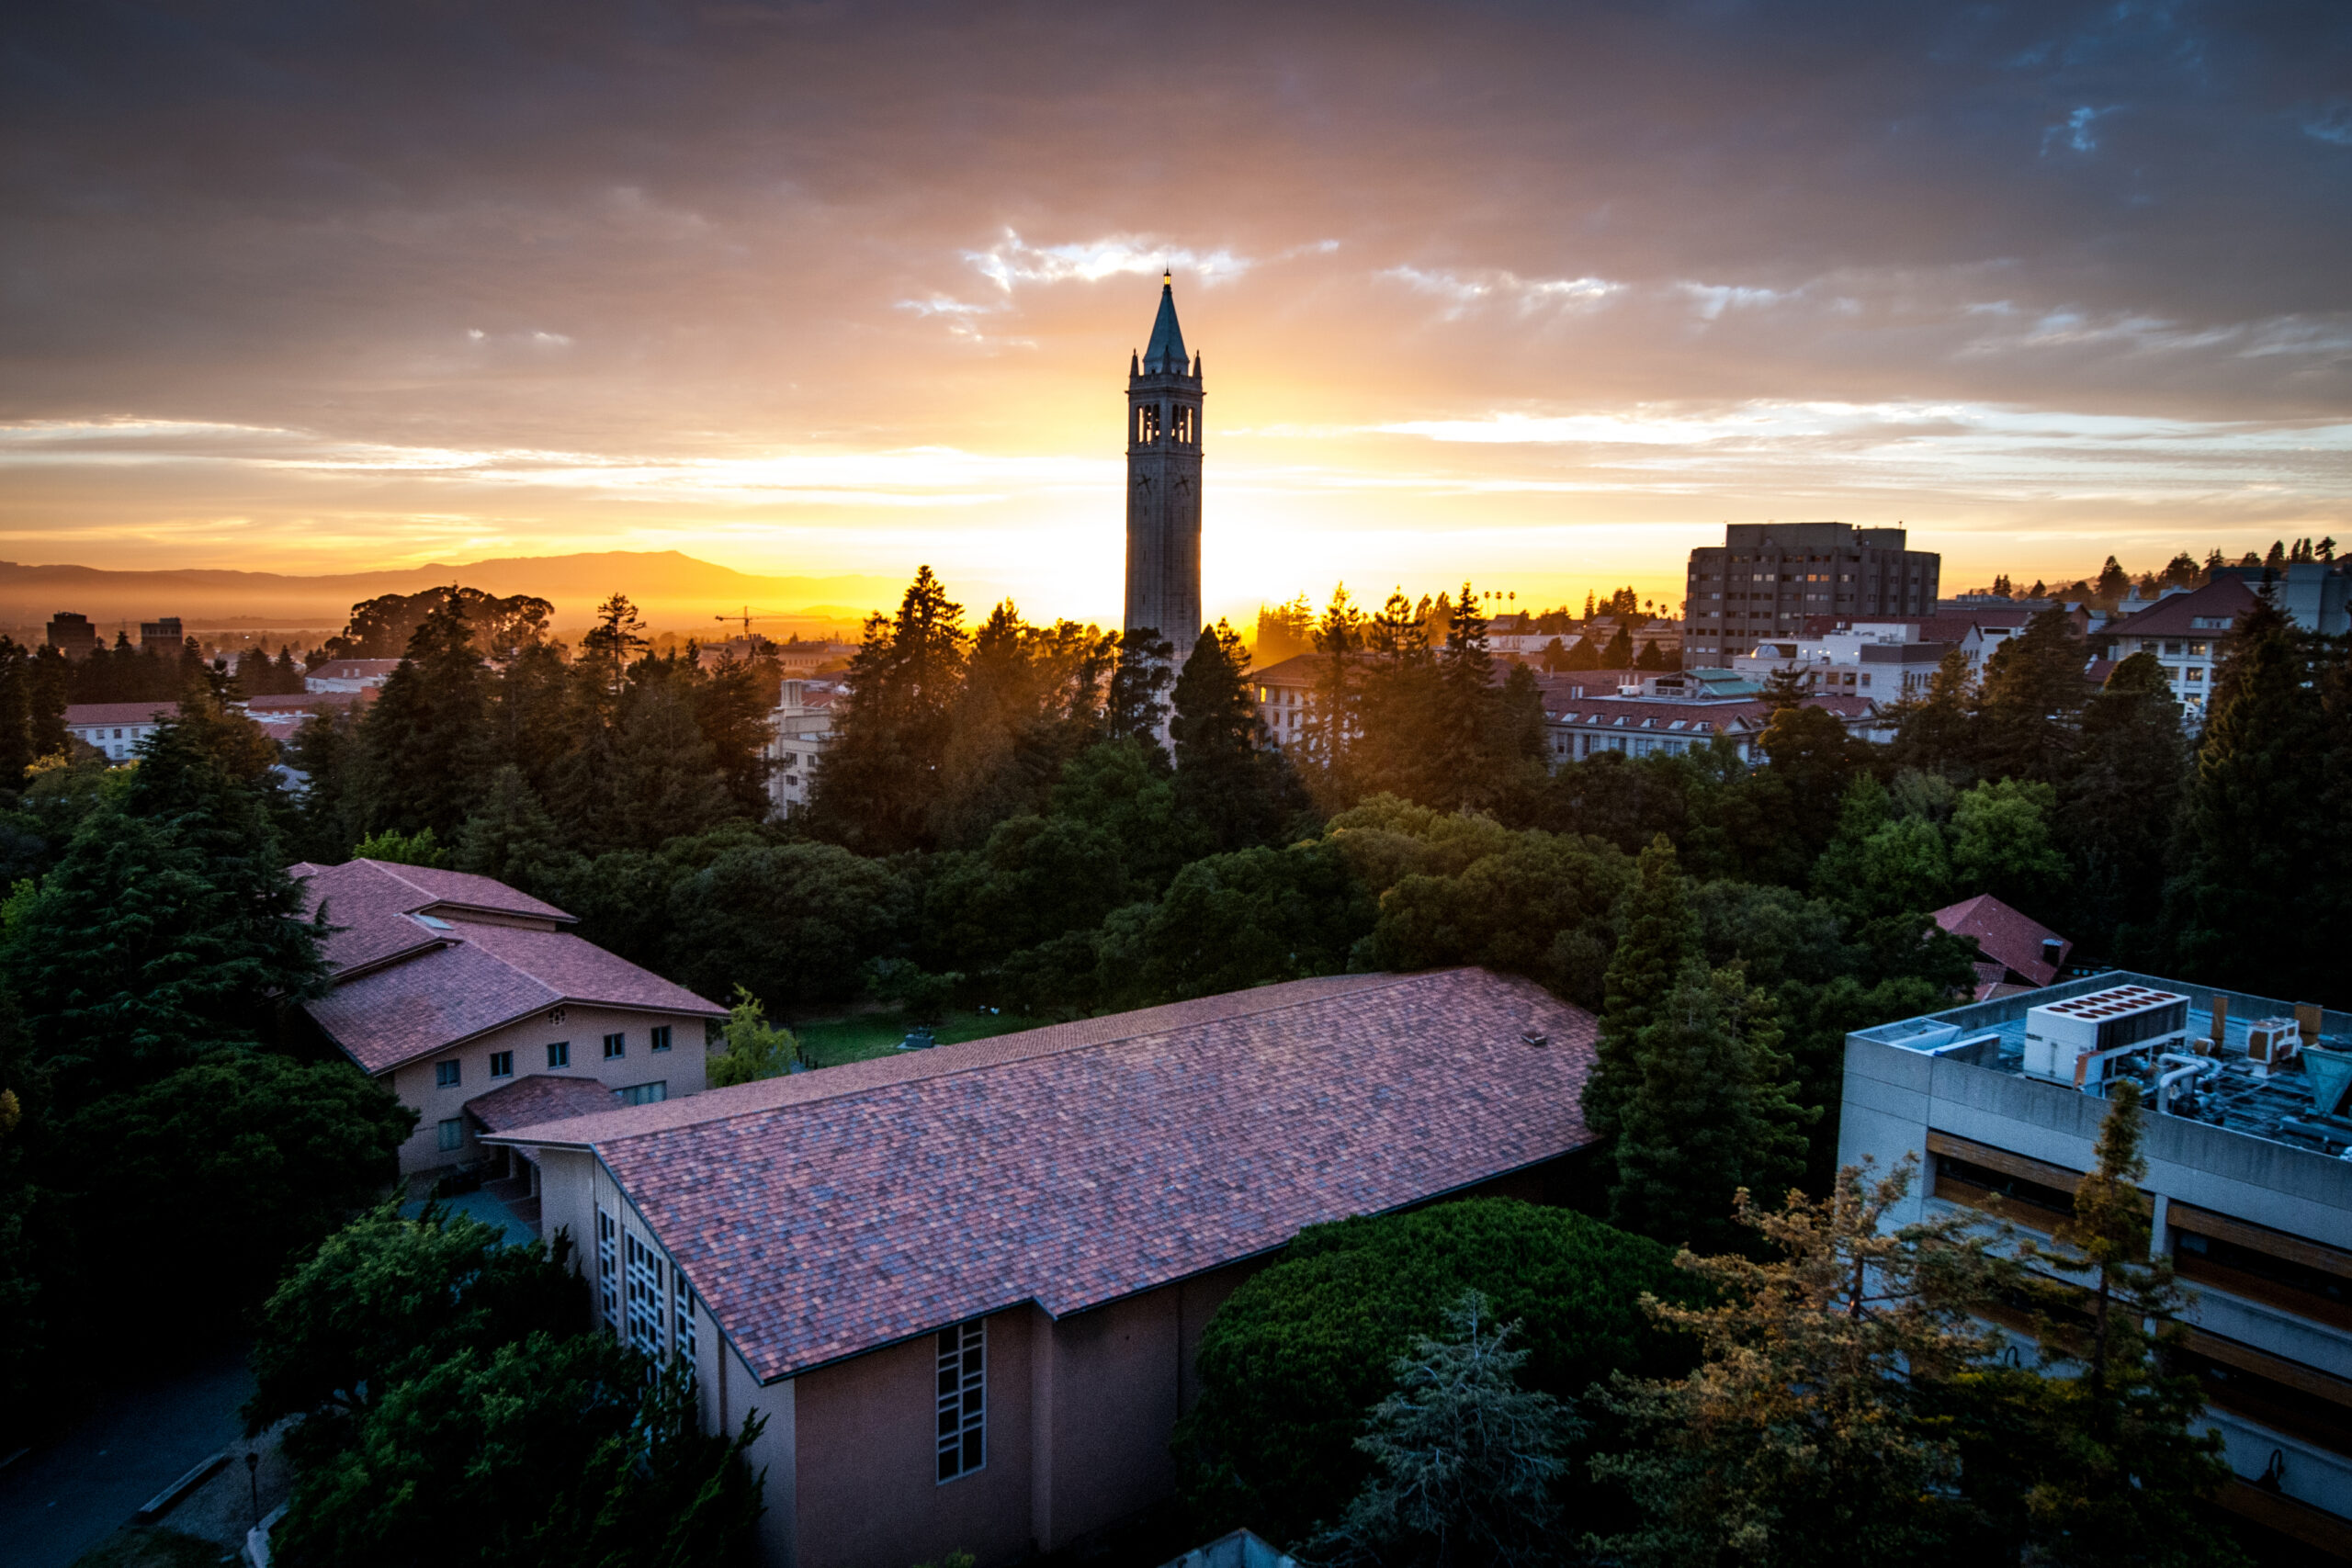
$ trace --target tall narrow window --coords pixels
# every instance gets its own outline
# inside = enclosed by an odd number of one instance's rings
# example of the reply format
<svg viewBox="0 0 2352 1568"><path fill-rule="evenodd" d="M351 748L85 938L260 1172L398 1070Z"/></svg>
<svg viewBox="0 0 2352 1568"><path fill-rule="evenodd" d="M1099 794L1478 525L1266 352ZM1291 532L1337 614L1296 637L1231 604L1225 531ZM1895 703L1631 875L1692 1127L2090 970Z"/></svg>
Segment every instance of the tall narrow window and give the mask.
<svg viewBox="0 0 2352 1568"><path fill-rule="evenodd" d="M696 1336L695 1323L695 1296L680 1271L673 1266L672 1271L673 1317L672 1345L673 1353L692 1370L696 1364Z"/></svg>
<svg viewBox="0 0 2352 1568"><path fill-rule="evenodd" d="M660 1359L666 1292L664 1266L660 1255L630 1233L626 1235L626 1280L628 1341L648 1357Z"/></svg>
<svg viewBox="0 0 2352 1568"><path fill-rule="evenodd" d="M985 1320L977 1320L943 1330L937 1337L937 1482L944 1483L980 1469L985 1461L985 1398L986 1394Z"/></svg>
<svg viewBox="0 0 2352 1568"><path fill-rule="evenodd" d="M600 1310L605 1322L617 1337L626 1337L626 1333L620 1312L617 1230L612 1215L599 1208L596 1215L597 1258Z"/></svg>

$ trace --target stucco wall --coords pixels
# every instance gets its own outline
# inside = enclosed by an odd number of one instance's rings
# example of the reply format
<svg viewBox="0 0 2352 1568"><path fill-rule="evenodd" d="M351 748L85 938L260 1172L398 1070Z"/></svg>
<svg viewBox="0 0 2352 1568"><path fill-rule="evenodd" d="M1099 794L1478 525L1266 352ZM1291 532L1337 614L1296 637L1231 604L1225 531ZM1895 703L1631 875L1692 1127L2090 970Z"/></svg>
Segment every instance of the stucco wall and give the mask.
<svg viewBox="0 0 2352 1568"><path fill-rule="evenodd" d="M544 1014L505 1027L466 1044L404 1066L379 1077L402 1102L420 1111L419 1127L400 1150L400 1169L404 1174L475 1159L481 1154L469 1134L461 1148L446 1152L438 1146L438 1122L460 1117L465 1102L514 1080L489 1076L492 1052L514 1052L514 1077L540 1074L593 1078L616 1089L657 1080L666 1081L668 1099L697 1092L707 1087L705 1020L696 1017L569 1004L560 1024ZM608 1062L602 1056L602 1036L614 1032L627 1035L626 1055ZM452 1059L460 1065L460 1083L451 1088L436 1087L436 1065ZM570 1066L551 1069L547 1064L547 1046L560 1040L570 1043ZM672 1027L672 1049L657 1054L650 1049L650 1029L662 1023Z"/></svg>
<svg viewBox="0 0 2352 1568"><path fill-rule="evenodd" d="M936 1348L930 1335L808 1373L794 1382L797 1439L797 1543L791 1568L909 1568L957 1550L972 1552L982 1568L998 1568L1028 1554L1032 1539L1032 1357L1034 1306L991 1315L987 1327L987 1458L982 1469L943 1483L935 1480ZM780 1478L771 1472L767 1499L775 1507Z"/></svg>

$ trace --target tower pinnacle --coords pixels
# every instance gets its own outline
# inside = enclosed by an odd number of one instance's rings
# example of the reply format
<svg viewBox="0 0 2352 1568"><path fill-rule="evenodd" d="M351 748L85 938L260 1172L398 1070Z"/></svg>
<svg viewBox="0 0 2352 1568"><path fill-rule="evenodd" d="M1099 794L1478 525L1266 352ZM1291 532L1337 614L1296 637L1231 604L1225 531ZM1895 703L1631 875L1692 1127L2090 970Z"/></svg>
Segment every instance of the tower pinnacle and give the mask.
<svg viewBox="0 0 2352 1568"><path fill-rule="evenodd" d="M1149 630L1171 645L1178 662L1187 657L1202 628L1200 558L1203 382L1184 344L1172 297L1172 272L1167 272L1152 332L1139 362L1132 358L1129 389L1127 546L1125 627L1129 633Z"/></svg>

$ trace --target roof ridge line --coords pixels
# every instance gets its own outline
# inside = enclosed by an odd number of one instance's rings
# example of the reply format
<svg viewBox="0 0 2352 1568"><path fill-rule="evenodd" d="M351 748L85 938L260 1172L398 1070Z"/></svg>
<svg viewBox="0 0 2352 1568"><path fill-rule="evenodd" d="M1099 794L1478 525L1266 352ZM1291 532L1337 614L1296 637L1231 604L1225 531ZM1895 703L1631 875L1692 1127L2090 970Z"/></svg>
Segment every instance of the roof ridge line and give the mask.
<svg viewBox="0 0 2352 1568"><path fill-rule="evenodd" d="M714 1125L748 1116L784 1111L808 1105L839 1102L911 1082L941 1081L972 1072L1051 1056L1105 1048L1166 1031L1144 1028L1102 1040L1077 1042L1063 1045L1050 1046L999 1061L972 1063L950 1066L941 1071L842 1089L839 1092L719 1112L703 1119L590 1141L591 1145L601 1143L617 1144L639 1138L677 1132L686 1128ZM1307 979L1363 979L1370 983L1357 988L1368 990L1478 966L1475 965L1452 965L1442 968L1406 973L1378 972L1360 976L1313 976ZM1225 1021L1227 1017L1263 1016L1311 1004L1317 998L1306 998L1227 1015L1212 1021ZM983 1037L956 1043L979 1045L1002 1037ZM1133 1011L1145 1012L1184 1005L1177 1002ZM1047 1030L1063 1025L1046 1025ZM893 1060L886 1057L867 1060ZM1071 1023L1086 1021L1075 1019Z"/></svg>

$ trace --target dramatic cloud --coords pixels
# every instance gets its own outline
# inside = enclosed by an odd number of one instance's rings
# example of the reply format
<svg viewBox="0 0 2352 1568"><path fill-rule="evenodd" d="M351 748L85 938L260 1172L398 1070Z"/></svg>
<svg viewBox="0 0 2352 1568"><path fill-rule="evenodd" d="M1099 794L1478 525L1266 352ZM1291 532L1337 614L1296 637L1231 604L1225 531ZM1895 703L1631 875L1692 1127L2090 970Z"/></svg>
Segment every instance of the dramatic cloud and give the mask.
<svg viewBox="0 0 2352 1568"><path fill-rule="evenodd" d="M17 558L310 568L610 545L694 549L755 570L903 572L923 558L1042 612L1112 613L1118 590L1120 385L1169 267L1209 382L1211 597L1226 609L1329 582L1471 575L1533 595L1678 580L1679 552L1730 519L1813 515L1904 523L1964 581L2346 530L2352 343L2352 12L2312 5L1365 5L1351 7L547 3L481 8L96 3L12 11L0 66L0 545Z"/></svg>

